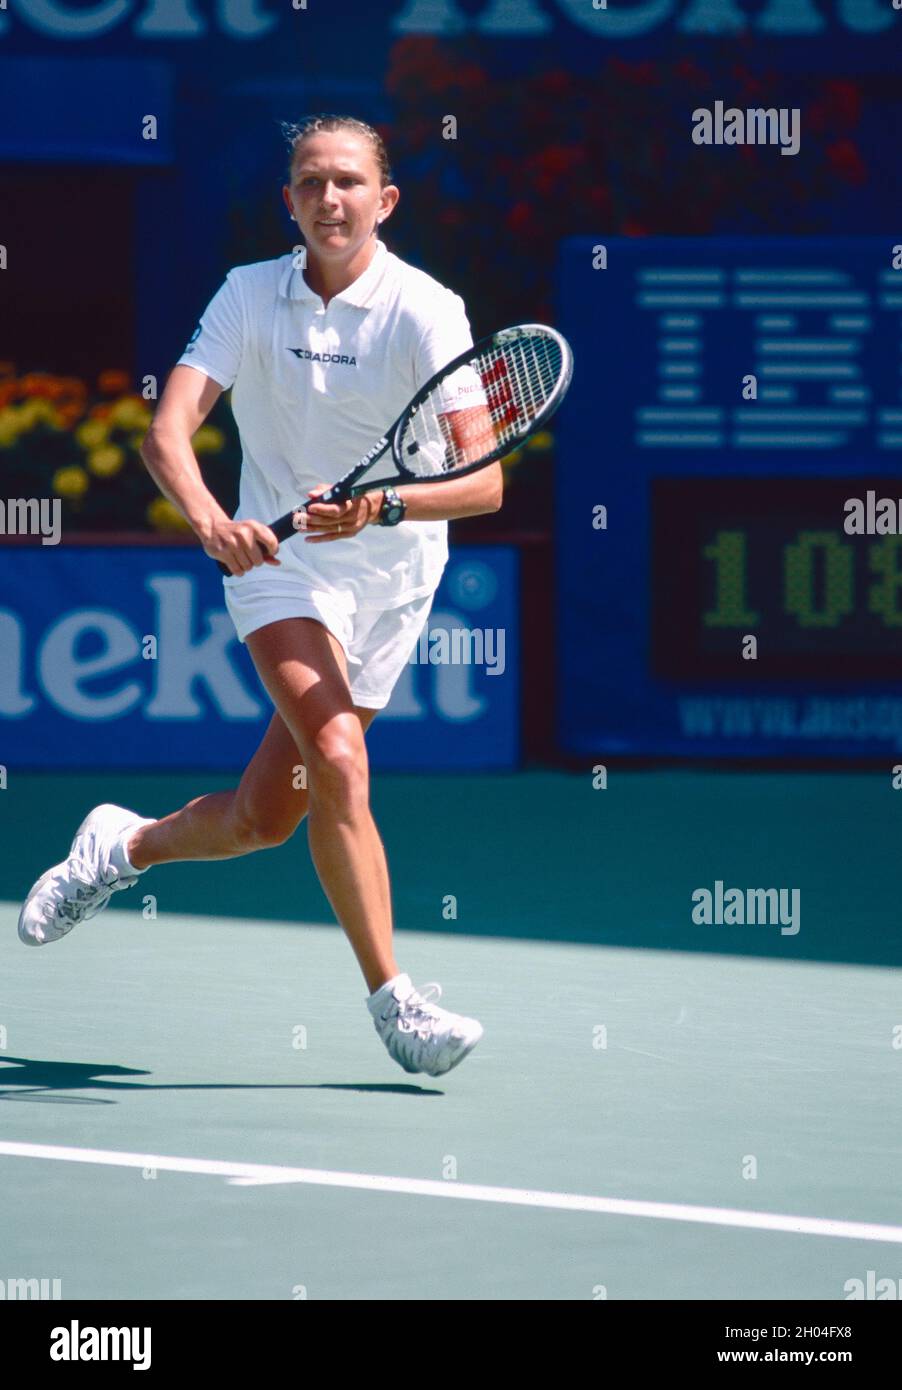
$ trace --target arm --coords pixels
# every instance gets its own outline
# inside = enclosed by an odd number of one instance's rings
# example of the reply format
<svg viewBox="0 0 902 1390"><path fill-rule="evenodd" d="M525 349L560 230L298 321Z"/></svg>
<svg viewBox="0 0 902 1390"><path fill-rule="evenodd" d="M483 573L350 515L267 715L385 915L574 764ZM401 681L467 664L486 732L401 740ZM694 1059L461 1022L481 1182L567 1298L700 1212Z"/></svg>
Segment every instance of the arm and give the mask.
<svg viewBox="0 0 902 1390"><path fill-rule="evenodd" d="M405 520L419 521L462 518L500 510L503 499L503 474L500 462L496 462L467 476L424 486L401 486L396 490L406 505ZM474 371L460 373L466 391L479 391L462 398L481 401L478 405L468 406L459 401L436 418L445 441L447 452L457 461L473 461L493 451L498 440L498 429L482 393L480 379ZM416 378L421 384L441 366L472 346L472 338L462 300L455 296L452 309L439 314L420 341ZM376 515L383 499L379 491L375 503Z"/></svg>
<svg viewBox="0 0 902 1390"><path fill-rule="evenodd" d="M503 498L503 475L500 462L495 462L485 468L464 477L425 486L400 486L396 490L407 506L405 519L414 521L462 518L500 510ZM374 494L376 515L382 504L382 491Z"/></svg>
<svg viewBox="0 0 902 1390"><path fill-rule="evenodd" d="M202 540L209 533L214 519L228 519L205 485L191 445L191 439L212 409L223 389L211 378L187 366L176 366L170 375L152 423L140 450L143 462L162 493L179 509Z"/></svg>
<svg viewBox="0 0 902 1390"><path fill-rule="evenodd" d="M401 485L395 490L406 505L405 521L453 520L500 510L503 499L503 472L499 460L467 476L423 485ZM384 495L381 489L368 492L342 504L312 504L308 512L310 528L317 534L307 537L309 543L327 542L358 531L377 522ZM484 407L455 411L439 417L443 432L450 447L465 458L475 459L490 451L495 442L496 432L490 415ZM332 529L341 524L341 533ZM326 490L324 484L315 491Z"/></svg>
<svg viewBox="0 0 902 1390"><path fill-rule="evenodd" d="M428 485L400 487L397 492L407 505L405 520L455 519L496 511L501 507L503 496L503 474L500 462L496 462L465 477ZM449 412L438 417L442 431L453 454L468 461L474 461L494 448L496 441L496 432L489 410L483 406ZM381 507L381 492L377 503Z"/></svg>
<svg viewBox="0 0 902 1390"><path fill-rule="evenodd" d="M192 438L212 409L222 390L218 383L193 367L181 365L174 368L168 380L152 423L140 451L143 462L161 491L185 516L208 555L227 564L233 574L242 573L263 562L274 564L278 543L268 527L257 521L233 522L206 487L191 444Z"/></svg>
<svg viewBox="0 0 902 1390"><path fill-rule="evenodd" d="M406 505L405 521L450 520L497 511L502 503L503 476L500 462L496 462L466 477L425 485L402 485L395 489ZM327 543L358 532L368 525L377 523L384 495L382 489L368 492L342 504L312 503L308 511L309 525L312 533L306 536L307 544ZM308 495L327 490L328 484L322 484ZM340 533L335 529L339 523L343 529Z"/></svg>

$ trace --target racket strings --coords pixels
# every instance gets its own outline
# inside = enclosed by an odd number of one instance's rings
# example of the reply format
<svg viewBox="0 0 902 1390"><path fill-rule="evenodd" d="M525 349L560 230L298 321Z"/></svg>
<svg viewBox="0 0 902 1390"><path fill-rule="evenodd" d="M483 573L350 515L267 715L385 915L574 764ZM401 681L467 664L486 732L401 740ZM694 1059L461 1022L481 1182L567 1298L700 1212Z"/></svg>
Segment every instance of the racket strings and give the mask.
<svg viewBox="0 0 902 1390"><path fill-rule="evenodd" d="M554 336L531 333L496 342L447 377L442 379L407 420L401 445L403 464L417 474L451 473L493 455L504 455L529 431L559 386L564 366L560 344Z"/></svg>

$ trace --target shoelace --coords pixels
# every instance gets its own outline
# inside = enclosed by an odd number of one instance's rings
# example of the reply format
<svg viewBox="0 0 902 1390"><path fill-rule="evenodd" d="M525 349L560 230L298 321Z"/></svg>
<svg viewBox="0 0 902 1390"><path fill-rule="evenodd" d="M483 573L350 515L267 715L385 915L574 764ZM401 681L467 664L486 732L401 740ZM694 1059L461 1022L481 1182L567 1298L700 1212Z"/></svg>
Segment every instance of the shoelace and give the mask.
<svg viewBox="0 0 902 1390"><path fill-rule="evenodd" d="M79 922L83 915L78 905L86 901L90 901L99 907L104 906L112 895L112 888L90 888L86 887L77 889L75 895L71 894L63 897L56 907L54 916L57 920L65 919L73 923Z"/></svg>
<svg viewBox="0 0 902 1390"><path fill-rule="evenodd" d="M95 903L100 907L104 906L112 895L117 876L113 870L113 877L108 883L102 880L99 884L92 878L78 872L83 866L83 861L76 861L72 866L68 861L64 873L54 877L51 891L55 900L52 915L53 920L63 919L74 924L81 920L83 913L80 909L80 904ZM73 892L70 885L73 883L77 885Z"/></svg>
<svg viewBox="0 0 902 1390"><path fill-rule="evenodd" d="M440 1019L440 1014L433 1004L441 997L442 989L438 983L432 982L424 986L422 991L415 992L400 1005L398 1026L400 1031L411 1033L415 1032L424 1041L428 1041L435 1025Z"/></svg>

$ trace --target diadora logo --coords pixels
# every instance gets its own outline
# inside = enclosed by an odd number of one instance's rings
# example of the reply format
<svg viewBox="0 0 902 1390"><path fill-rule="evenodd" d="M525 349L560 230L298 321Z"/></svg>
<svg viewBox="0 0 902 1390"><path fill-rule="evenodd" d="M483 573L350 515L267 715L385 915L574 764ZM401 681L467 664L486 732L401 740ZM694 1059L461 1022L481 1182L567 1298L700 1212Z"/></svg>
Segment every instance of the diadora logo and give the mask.
<svg viewBox="0 0 902 1390"><path fill-rule="evenodd" d="M315 352L308 349L298 348L288 348L287 350L301 360L347 365L357 367L358 363L355 356Z"/></svg>

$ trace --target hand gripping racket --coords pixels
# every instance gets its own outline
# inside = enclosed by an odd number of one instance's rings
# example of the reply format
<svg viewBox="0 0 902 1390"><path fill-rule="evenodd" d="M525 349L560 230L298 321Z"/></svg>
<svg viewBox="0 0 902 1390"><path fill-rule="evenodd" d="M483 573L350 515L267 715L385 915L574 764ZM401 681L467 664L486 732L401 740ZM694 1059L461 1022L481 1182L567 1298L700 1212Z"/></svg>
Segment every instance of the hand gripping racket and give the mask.
<svg viewBox="0 0 902 1390"><path fill-rule="evenodd" d="M428 484L472 473L505 455L548 422L569 389L573 366L572 350L562 335L545 325L527 324L502 330L480 341L446 365L421 388L382 438L347 472L325 492L285 514L269 527L281 542L303 529L303 516L309 504L341 502L368 491L395 484ZM360 481L390 449L394 474ZM226 565L218 563L223 573L231 573Z"/></svg>

